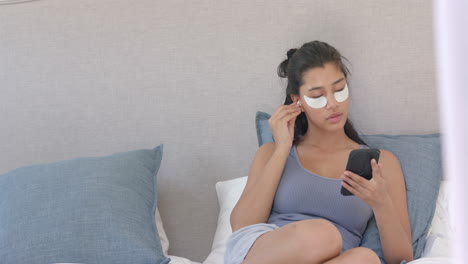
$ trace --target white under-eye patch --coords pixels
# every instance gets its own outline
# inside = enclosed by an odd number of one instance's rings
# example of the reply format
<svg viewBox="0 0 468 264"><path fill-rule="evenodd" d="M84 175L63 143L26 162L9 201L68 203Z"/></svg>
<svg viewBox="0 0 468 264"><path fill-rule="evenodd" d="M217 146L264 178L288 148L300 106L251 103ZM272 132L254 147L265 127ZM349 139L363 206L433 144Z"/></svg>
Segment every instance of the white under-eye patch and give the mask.
<svg viewBox="0 0 468 264"><path fill-rule="evenodd" d="M340 92L335 92L335 95L334 93L335 98L338 102L342 102L346 100L347 99L349 94L348 89L348 88L347 84L346 84L343 90L339 91Z"/></svg>
<svg viewBox="0 0 468 264"><path fill-rule="evenodd" d="M327 100L325 96L321 96L317 98L312 98L304 95L304 99L309 106L313 108L321 108L327 105ZM346 100L348 98L349 94L348 88L347 84L346 84L343 90L334 93L335 98L338 102L342 102Z"/></svg>
<svg viewBox="0 0 468 264"><path fill-rule="evenodd" d="M313 108L320 108L324 107L327 103L327 99L323 96L321 96L317 98L312 98L304 95L304 99L309 106Z"/></svg>

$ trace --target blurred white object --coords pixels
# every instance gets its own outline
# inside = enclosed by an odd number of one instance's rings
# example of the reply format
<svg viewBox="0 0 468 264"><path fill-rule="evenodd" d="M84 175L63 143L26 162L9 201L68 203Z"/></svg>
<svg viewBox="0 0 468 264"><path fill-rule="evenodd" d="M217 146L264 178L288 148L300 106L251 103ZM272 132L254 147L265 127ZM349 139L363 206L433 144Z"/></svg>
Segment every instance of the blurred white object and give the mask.
<svg viewBox="0 0 468 264"><path fill-rule="evenodd" d="M454 262L453 258L441 257L435 257L433 258L420 258L410 262L407 263L409 264L454 264Z"/></svg>
<svg viewBox="0 0 468 264"><path fill-rule="evenodd" d="M425 248L422 254L422 257L440 258L441 257L453 257L451 241L451 235L454 231L453 221L452 220L450 206L450 182L444 179L441 183L440 190L436 204L435 213L428 232Z"/></svg>
<svg viewBox="0 0 468 264"><path fill-rule="evenodd" d="M468 126L466 119L465 107L468 94L466 87L468 80L468 74L466 74L466 61L468 61L468 36L466 32L468 5L468 1L455 1L435 0L433 6L436 60L439 102L439 114L442 138L442 152L444 173L451 182L451 201L454 207L452 217L454 226L457 230L453 234L453 244L455 263L466 263L467 254L466 249L468 229L464 222L468 215L468 211L464 203L468 200L466 189L468 182L465 171L465 163L468 158L468 141L465 137L468 133Z"/></svg>

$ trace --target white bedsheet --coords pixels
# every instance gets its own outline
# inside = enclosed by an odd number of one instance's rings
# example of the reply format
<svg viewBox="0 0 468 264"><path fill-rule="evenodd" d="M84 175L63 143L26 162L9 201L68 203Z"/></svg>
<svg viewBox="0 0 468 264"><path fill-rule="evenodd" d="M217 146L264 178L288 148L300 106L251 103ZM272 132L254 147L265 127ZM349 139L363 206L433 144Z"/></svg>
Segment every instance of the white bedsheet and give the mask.
<svg viewBox="0 0 468 264"><path fill-rule="evenodd" d="M410 264L454 264L454 262L453 258L447 257L423 257L407 263ZM171 260L170 264L200 264L202 263L195 262L185 258L181 257L173 256L169 255L168 257L172 259Z"/></svg>
<svg viewBox="0 0 468 264"><path fill-rule="evenodd" d="M423 257L407 263L410 264L454 264L454 262L453 258L447 257Z"/></svg>
<svg viewBox="0 0 468 264"><path fill-rule="evenodd" d="M200 264L202 263L195 262L185 258L181 257L174 256L170 255L167 256L171 259L171 260L170 264Z"/></svg>

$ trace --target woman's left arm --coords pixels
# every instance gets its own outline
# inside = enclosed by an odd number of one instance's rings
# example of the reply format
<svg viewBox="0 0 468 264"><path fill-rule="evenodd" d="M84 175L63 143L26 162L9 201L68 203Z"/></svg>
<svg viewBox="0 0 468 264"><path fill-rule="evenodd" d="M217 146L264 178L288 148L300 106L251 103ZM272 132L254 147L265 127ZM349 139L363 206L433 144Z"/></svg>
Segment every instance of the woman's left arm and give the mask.
<svg viewBox="0 0 468 264"><path fill-rule="evenodd" d="M376 205L373 209L380 235L380 238L385 260L389 264L399 264L403 259L408 262L413 260L412 238L407 206L407 200L405 183L401 168L399 161L393 153L385 150L381 150L381 163L386 164L380 167L380 172L386 183L390 199L384 199L382 203ZM375 170L379 170L377 165Z"/></svg>
<svg viewBox="0 0 468 264"><path fill-rule="evenodd" d="M405 183L401 168L399 161L393 153L381 149L379 164L372 160L371 162L373 178L369 181L351 172L345 171L343 178L343 186L360 198L372 207L378 228L385 261L389 264L398 264L403 260L409 262L413 260L412 240L410 223L408 215L406 191Z"/></svg>

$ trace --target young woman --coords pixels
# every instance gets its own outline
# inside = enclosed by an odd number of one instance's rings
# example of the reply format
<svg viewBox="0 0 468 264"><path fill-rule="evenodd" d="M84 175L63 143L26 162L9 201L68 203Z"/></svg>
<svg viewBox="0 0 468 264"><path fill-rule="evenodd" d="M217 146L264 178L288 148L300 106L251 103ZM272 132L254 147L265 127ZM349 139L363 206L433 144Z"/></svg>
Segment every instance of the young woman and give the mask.
<svg viewBox="0 0 468 264"><path fill-rule="evenodd" d="M250 168L246 186L230 217L233 234L228 238L224 264L302 264L325 264L352 263L381 264L378 256L370 249L359 246L368 221L374 214L378 226L384 257L387 264L399 264L401 260L412 261L413 257L411 231L407 209L406 188L399 161L391 152L382 149L378 163L371 161L373 179L367 180L345 169L349 153L354 149L369 148L358 135L348 117L350 88L347 81L349 72L342 60L343 56L333 47L321 41L311 41L298 48L287 51L287 59L278 66L279 77L288 77L285 104L278 107L269 120L275 142L264 143L256 153ZM339 192L342 186L351 192L354 196L344 196Z"/></svg>

